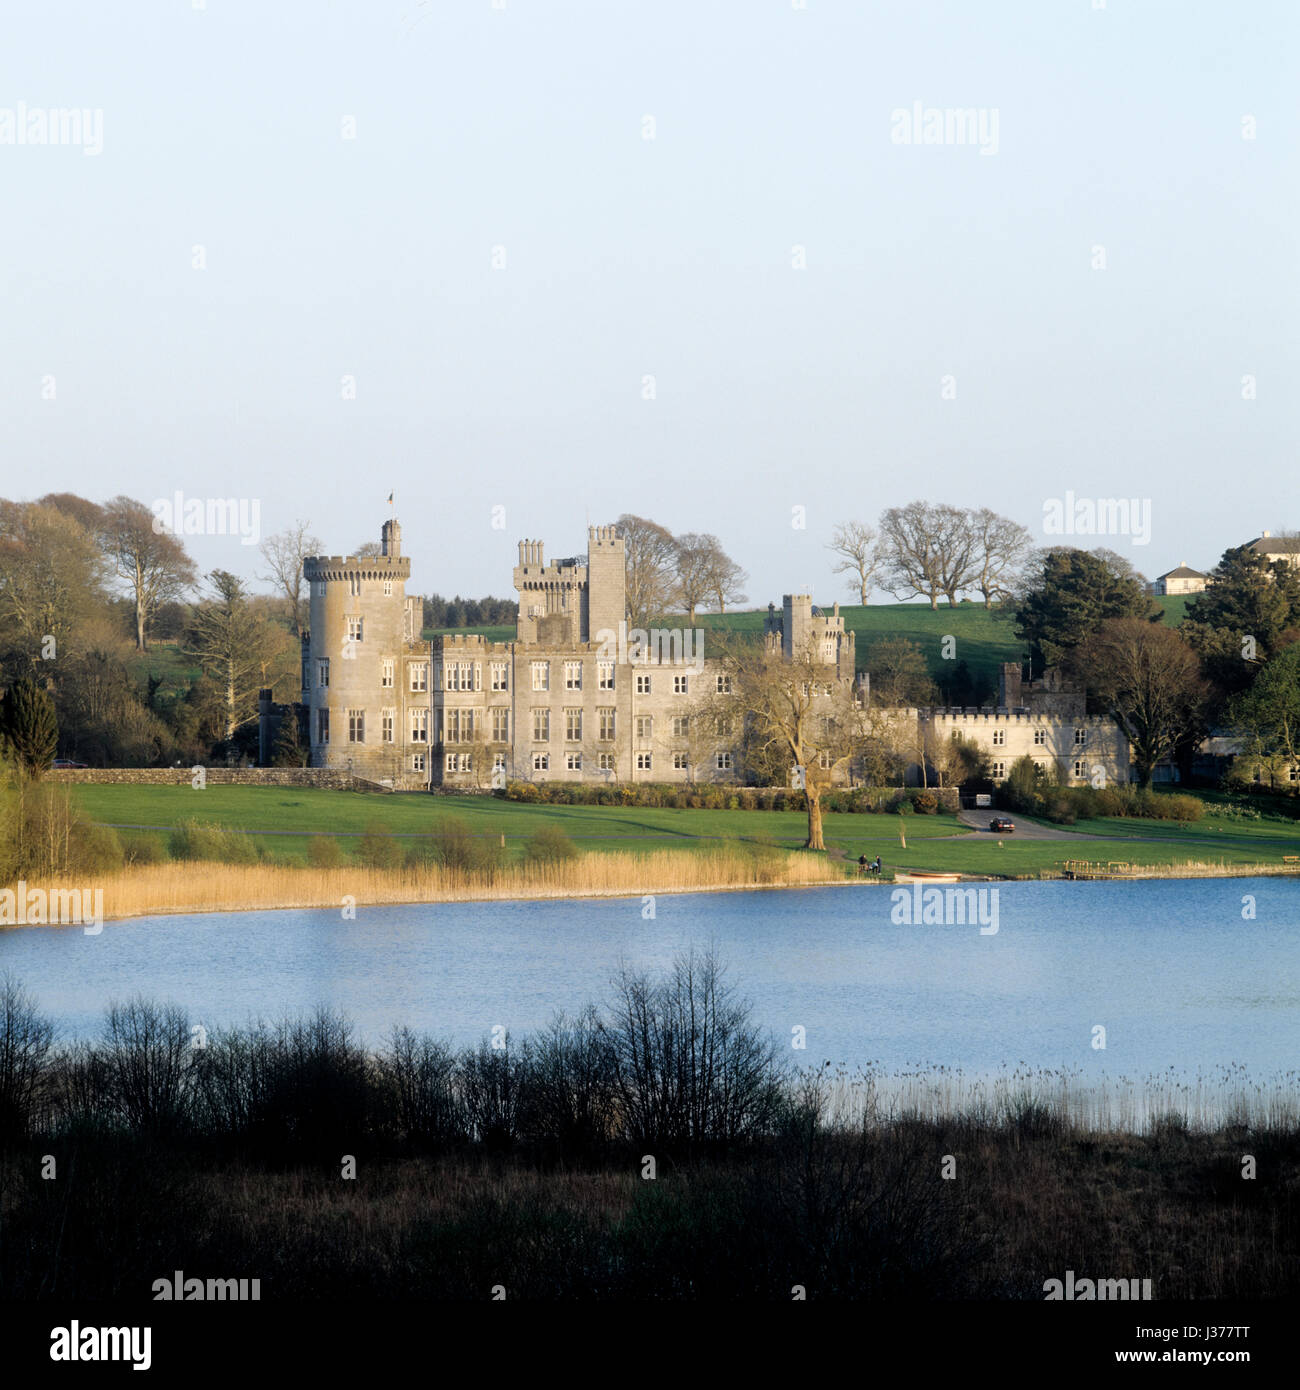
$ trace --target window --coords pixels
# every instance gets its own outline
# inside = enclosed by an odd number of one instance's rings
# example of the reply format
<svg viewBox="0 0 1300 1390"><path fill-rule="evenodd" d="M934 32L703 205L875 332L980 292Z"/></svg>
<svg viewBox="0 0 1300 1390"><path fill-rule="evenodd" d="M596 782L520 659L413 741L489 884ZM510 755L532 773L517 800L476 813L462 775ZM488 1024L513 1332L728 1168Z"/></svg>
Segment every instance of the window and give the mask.
<svg viewBox="0 0 1300 1390"><path fill-rule="evenodd" d="M428 662L415 662L409 668L409 687L412 692L425 692L428 687Z"/></svg>
<svg viewBox="0 0 1300 1390"><path fill-rule="evenodd" d="M1300 766L1291 766L1288 771L1288 780L1293 782L1300 781Z"/></svg>
<svg viewBox="0 0 1300 1390"><path fill-rule="evenodd" d="M549 726L549 709L535 709L532 711L533 717L533 741L540 742L548 742L550 737Z"/></svg>
<svg viewBox="0 0 1300 1390"><path fill-rule="evenodd" d="M951 741L956 742L960 742L963 738L963 732L959 729L953 729L951 732Z"/></svg>
<svg viewBox="0 0 1300 1390"><path fill-rule="evenodd" d="M549 689L549 663L544 662L533 662L531 666L532 676L532 690L537 691L544 691Z"/></svg>
<svg viewBox="0 0 1300 1390"><path fill-rule="evenodd" d="M444 770L448 773L453 773L457 771L458 763L458 755L454 753L446 753L444 763Z"/></svg>
<svg viewBox="0 0 1300 1390"><path fill-rule="evenodd" d="M651 676L647 673L638 673L636 677L635 690L637 694L647 694L651 693Z"/></svg>
<svg viewBox="0 0 1300 1390"><path fill-rule="evenodd" d="M492 712L492 742L509 742L509 728L510 710L503 708L494 708Z"/></svg>
<svg viewBox="0 0 1300 1390"><path fill-rule="evenodd" d="M314 591L316 596L321 597L325 597L327 590L325 581L317 581L314 585Z"/></svg>
<svg viewBox="0 0 1300 1390"><path fill-rule="evenodd" d="M363 633L363 618L359 617L349 617L346 619L347 631L347 640L350 642L361 642Z"/></svg>
<svg viewBox="0 0 1300 1390"><path fill-rule="evenodd" d="M601 741L611 741L615 738L616 722L616 710L611 707L603 707L598 709L599 734L598 736Z"/></svg>
<svg viewBox="0 0 1300 1390"><path fill-rule="evenodd" d="M565 661L564 666L565 690L580 690L582 686L582 663L578 661Z"/></svg>
<svg viewBox="0 0 1300 1390"><path fill-rule="evenodd" d="M410 742L423 743L428 742L428 710L424 708L410 709Z"/></svg>
<svg viewBox="0 0 1300 1390"><path fill-rule="evenodd" d="M549 754L542 752L533 753L533 770L537 772L549 771Z"/></svg>
<svg viewBox="0 0 1300 1390"><path fill-rule="evenodd" d="M615 668L613 662L598 662L598 688L602 690L614 690Z"/></svg>
<svg viewBox="0 0 1300 1390"><path fill-rule="evenodd" d="M450 743L470 742L473 738L473 710L453 708L446 711L446 727L445 742Z"/></svg>
<svg viewBox="0 0 1300 1390"><path fill-rule="evenodd" d="M393 582L390 578L383 581L383 595L390 598L393 594Z"/></svg>
<svg viewBox="0 0 1300 1390"><path fill-rule="evenodd" d="M492 662L491 667L491 690L496 691L506 691L508 687L508 665L504 662Z"/></svg>
<svg viewBox="0 0 1300 1390"><path fill-rule="evenodd" d="M672 732L674 737L684 737L688 735L689 721L689 716L674 716L672 720Z"/></svg>
<svg viewBox="0 0 1300 1390"><path fill-rule="evenodd" d="M1001 779L1005 777L1005 764L1002 760L997 760L992 763L992 777L995 779Z"/></svg>
<svg viewBox="0 0 1300 1390"><path fill-rule="evenodd" d="M641 752L636 754L636 765L638 770L647 771L652 770L652 756L650 752Z"/></svg>
<svg viewBox="0 0 1300 1390"><path fill-rule="evenodd" d="M390 708L381 710L381 741L390 744L394 742L395 714L395 709Z"/></svg>
<svg viewBox="0 0 1300 1390"><path fill-rule="evenodd" d="M1001 729L995 729L992 734L992 742L994 746L1004 746L1006 741L1006 731Z"/></svg>
<svg viewBox="0 0 1300 1390"><path fill-rule="evenodd" d="M716 731L719 736L724 737L728 737L732 735L733 731L733 720L727 716L720 716L716 722Z"/></svg>
<svg viewBox="0 0 1300 1390"><path fill-rule="evenodd" d="M1074 776L1077 778L1084 778L1086 775L1086 765L1085 760L1074 760Z"/></svg>
<svg viewBox="0 0 1300 1390"><path fill-rule="evenodd" d="M381 688L393 688L394 684L394 680L395 662L393 658L384 658L381 663Z"/></svg>
<svg viewBox="0 0 1300 1390"><path fill-rule="evenodd" d="M319 688L328 688L329 684L329 672L330 662L329 658L318 658L317 667L317 683Z"/></svg>
<svg viewBox="0 0 1300 1390"><path fill-rule="evenodd" d="M365 743L365 720L364 711L350 708L347 713L348 725L348 743Z"/></svg>
<svg viewBox="0 0 1300 1390"><path fill-rule="evenodd" d="M1044 746L1046 743L1046 731L1042 729L1036 729L1034 732L1034 742L1035 746Z"/></svg>
<svg viewBox="0 0 1300 1390"><path fill-rule="evenodd" d="M719 751L715 757L715 768L719 771L729 771L732 767L732 754L728 751Z"/></svg>
<svg viewBox="0 0 1300 1390"><path fill-rule="evenodd" d="M317 743L322 744L329 744L329 708L324 708L317 711Z"/></svg>
<svg viewBox="0 0 1300 1390"><path fill-rule="evenodd" d="M574 742L581 741L582 735L582 710L578 708L565 709L565 737L567 742Z"/></svg>
<svg viewBox="0 0 1300 1390"><path fill-rule="evenodd" d="M582 758L579 752L570 751L566 755L566 766L567 770L580 772L582 765Z"/></svg>
<svg viewBox="0 0 1300 1390"><path fill-rule="evenodd" d="M675 694L684 694L688 693L688 677L684 674L675 674L673 677L673 690Z"/></svg>
<svg viewBox="0 0 1300 1390"><path fill-rule="evenodd" d="M602 752L597 755L597 764L599 769L603 771L614 771L614 754L607 752Z"/></svg>
<svg viewBox="0 0 1300 1390"><path fill-rule="evenodd" d="M426 771L426 755L422 752L416 752L411 755L411 768L413 772L422 773Z"/></svg>
<svg viewBox="0 0 1300 1390"><path fill-rule="evenodd" d="M728 694L732 693L732 678L730 674L718 674L716 678L716 693L723 694Z"/></svg>
<svg viewBox="0 0 1300 1390"><path fill-rule="evenodd" d="M492 766L493 771L499 771L504 772L506 765L506 754L503 752L498 752L493 755Z"/></svg>
<svg viewBox="0 0 1300 1390"><path fill-rule="evenodd" d="M672 765L675 770L684 771L688 770L688 755L683 751L677 751L672 754Z"/></svg>
<svg viewBox="0 0 1300 1390"><path fill-rule="evenodd" d="M351 596L355 597L359 597L361 593L361 578L360 574L354 573L349 576L349 587Z"/></svg>
<svg viewBox="0 0 1300 1390"><path fill-rule="evenodd" d="M818 754L818 764L821 769L826 770L830 770L834 761L829 751L825 750L821 750Z"/></svg>
<svg viewBox="0 0 1300 1390"><path fill-rule="evenodd" d="M635 731L638 739L648 739L652 737L653 727L653 716L637 716L635 723Z"/></svg>
<svg viewBox="0 0 1300 1390"><path fill-rule="evenodd" d="M1076 728L1074 731L1074 745L1077 747L1085 746L1087 742L1087 730L1084 728Z"/></svg>

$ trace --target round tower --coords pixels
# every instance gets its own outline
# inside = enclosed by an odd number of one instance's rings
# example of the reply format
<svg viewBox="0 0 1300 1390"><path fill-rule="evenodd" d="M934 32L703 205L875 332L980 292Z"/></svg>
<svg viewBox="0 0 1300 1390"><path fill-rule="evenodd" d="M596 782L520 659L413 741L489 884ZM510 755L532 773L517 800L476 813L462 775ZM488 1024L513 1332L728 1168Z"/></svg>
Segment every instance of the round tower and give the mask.
<svg viewBox="0 0 1300 1390"><path fill-rule="evenodd" d="M402 656L405 645L405 583L410 573L410 560L400 557L400 525L389 519L382 528L380 556L314 556L304 560L303 572L310 591L309 655L305 674L312 766L338 768L377 780L393 776L393 758L402 741ZM383 742L383 711L394 710L394 743Z"/></svg>

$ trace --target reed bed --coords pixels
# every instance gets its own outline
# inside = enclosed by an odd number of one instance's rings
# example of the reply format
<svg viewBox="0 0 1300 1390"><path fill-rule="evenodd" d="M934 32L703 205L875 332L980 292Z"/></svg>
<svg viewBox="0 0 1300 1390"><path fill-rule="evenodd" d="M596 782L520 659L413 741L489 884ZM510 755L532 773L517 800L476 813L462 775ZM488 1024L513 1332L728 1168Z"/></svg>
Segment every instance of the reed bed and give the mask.
<svg viewBox="0 0 1300 1390"><path fill-rule="evenodd" d="M356 866L321 868L264 864L238 865L204 862L174 862L134 866L76 887L103 887L105 919L117 919L144 915L302 908L336 908L346 900L362 905L440 902L634 896L649 894L812 886L845 882L845 867L821 857L780 850L752 852L722 848L717 850L588 853L553 863L521 863L481 872L435 866L378 869ZM67 880L32 881L27 888L68 888Z"/></svg>
<svg viewBox="0 0 1300 1390"><path fill-rule="evenodd" d="M1300 865L1272 863L1229 863L1225 861L1192 860L1172 863L1132 864L1129 869L1108 872L1106 861L1092 861L1098 878L1108 881L1122 881L1130 879L1209 878L1280 876L1300 876ZM1054 879L1063 877L1059 870L1044 871L1043 876Z"/></svg>
<svg viewBox="0 0 1300 1390"><path fill-rule="evenodd" d="M989 1075L966 1075L960 1068L928 1067L910 1071L841 1071L830 1079L827 1092L828 1113L843 1121L886 1127L904 1120L931 1123L957 1122L982 1127L1028 1123L1081 1134L1141 1134L1174 1127L1205 1135L1239 1126L1252 1130L1300 1130L1300 1071L1281 1072L1265 1077L1251 1077L1242 1066L1232 1064L1207 1072L1186 1073L1170 1071L1142 1076L1087 1079L1077 1070L1016 1068Z"/></svg>

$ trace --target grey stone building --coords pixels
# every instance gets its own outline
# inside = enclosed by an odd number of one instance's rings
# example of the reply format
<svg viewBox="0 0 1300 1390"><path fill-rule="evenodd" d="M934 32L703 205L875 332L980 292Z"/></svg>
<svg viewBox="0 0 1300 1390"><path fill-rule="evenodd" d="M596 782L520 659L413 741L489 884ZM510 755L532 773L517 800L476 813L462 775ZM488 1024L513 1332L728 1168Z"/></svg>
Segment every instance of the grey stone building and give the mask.
<svg viewBox="0 0 1300 1390"><path fill-rule="evenodd" d="M421 599L404 594L411 562L402 555L402 527L393 519L382 527L380 554L373 557L315 556L303 565L310 592L310 631L303 637L302 696L312 767L348 773L397 789L487 789L510 781L637 782L739 781L741 718L726 734L694 708L730 690L724 665L705 654L703 629L630 629L626 624L626 545L613 526L589 527L587 553L546 562L542 541L521 541L514 573L519 606L515 640L496 642L472 633L423 638ZM906 736L902 745L923 747L925 724L934 736L972 738L988 746L998 778L1020 752L1054 763L1062 782L1088 781L1100 764L1108 780L1128 780L1128 744L1110 721L1085 718L1081 696L1064 688L1050 671L1039 684L1023 683L1019 666L1004 667L999 706L993 710L893 711L923 737ZM847 682L865 699L866 687L856 672L855 636L835 606L828 615L814 607L808 595L784 595L781 611L769 604L763 640L787 660L809 651L826 667L828 681Z"/></svg>

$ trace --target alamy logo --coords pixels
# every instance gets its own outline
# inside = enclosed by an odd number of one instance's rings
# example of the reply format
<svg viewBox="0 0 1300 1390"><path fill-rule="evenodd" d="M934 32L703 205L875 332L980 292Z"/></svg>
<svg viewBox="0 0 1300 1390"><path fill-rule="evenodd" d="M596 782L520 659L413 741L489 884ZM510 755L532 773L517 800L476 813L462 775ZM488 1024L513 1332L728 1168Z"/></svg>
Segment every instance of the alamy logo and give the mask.
<svg viewBox="0 0 1300 1390"><path fill-rule="evenodd" d="M134 1370L149 1370L151 1363L151 1328L82 1326L75 1320L68 1326L58 1326L51 1330L50 1359L56 1361L132 1361Z"/></svg>
<svg viewBox="0 0 1300 1390"><path fill-rule="evenodd" d="M999 927L999 890L995 888L941 888L914 882L909 889L901 886L892 891L891 922L897 925L979 925L981 935L997 934Z"/></svg>
<svg viewBox="0 0 1300 1390"><path fill-rule="evenodd" d="M960 146L978 146L981 155L996 155L999 147L999 110L995 108L929 108L917 101L909 108L895 108L890 115L890 141L897 145Z"/></svg>
<svg viewBox="0 0 1300 1390"><path fill-rule="evenodd" d="M1129 536L1135 545L1147 545L1151 538L1151 498L1077 498L1072 491L1067 491L1064 498L1049 498L1043 502L1043 530L1046 535Z"/></svg>
<svg viewBox="0 0 1300 1390"><path fill-rule="evenodd" d="M602 629L595 635L599 645L598 658L624 665L691 666L697 673L703 671L705 662L704 633L699 629L628 628L626 621L620 621L617 632L611 629Z"/></svg>
<svg viewBox="0 0 1300 1390"><path fill-rule="evenodd" d="M103 926L103 889L60 889L28 888L26 880L19 880L14 887L0 890L0 926L17 925L81 925L87 935L100 934Z"/></svg>
<svg viewBox="0 0 1300 1390"><path fill-rule="evenodd" d="M103 109L30 107L24 102L19 102L16 107L0 107L0 145L35 146L80 146L84 156L98 156L103 150Z"/></svg>
<svg viewBox="0 0 1300 1390"><path fill-rule="evenodd" d="M160 1278L151 1284L154 1301L260 1301L260 1279L232 1278L226 1279L187 1277L178 1269L170 1279Z"/></svg>
<svg viewBox="0 0 1300 1390"><path fill-rule="evenodd" d="M1148 1301L1152 1299L1152 1283L1150 1279L1076 1279L1073 1270L1067 1270L1065 1280L1049 1279L1043 1283L1045 1301Z"/></svg>
<svg viewBox="0 0 1300 1390"><path fill-rule="evenodd" d="M190 535L238 535L243 545L255 545L260 539L260 499L238 498L187 498L180 490L170 498L155 499L150 506L153 516L152 528L155 534Z"/></svg>

